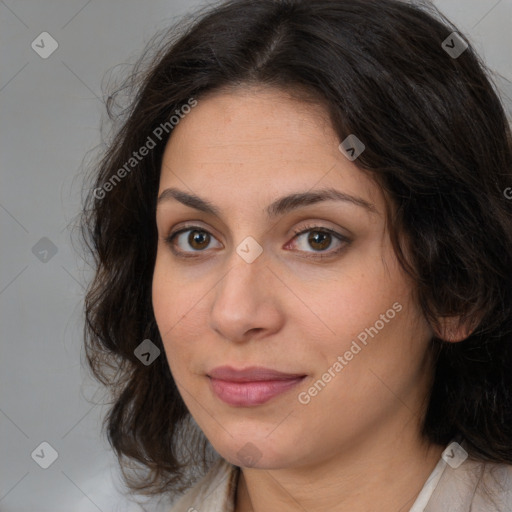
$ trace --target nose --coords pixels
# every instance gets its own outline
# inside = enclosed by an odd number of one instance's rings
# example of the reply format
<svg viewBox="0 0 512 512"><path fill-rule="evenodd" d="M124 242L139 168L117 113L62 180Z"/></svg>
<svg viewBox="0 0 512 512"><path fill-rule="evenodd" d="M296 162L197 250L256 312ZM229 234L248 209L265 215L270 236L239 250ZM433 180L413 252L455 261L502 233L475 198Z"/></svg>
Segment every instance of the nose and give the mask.
<svg viewBox="0 0 512 512"><path fill-rule="evenodd" d="M261 256L252 263L247 263L234 253L232 265L216 287L210 313L210 327L225 339L235 342L244 342L255 337L263 337L278 331L282 327L284 316L279 300L279 290L283 286L267 266L265 259Z"/></svg>

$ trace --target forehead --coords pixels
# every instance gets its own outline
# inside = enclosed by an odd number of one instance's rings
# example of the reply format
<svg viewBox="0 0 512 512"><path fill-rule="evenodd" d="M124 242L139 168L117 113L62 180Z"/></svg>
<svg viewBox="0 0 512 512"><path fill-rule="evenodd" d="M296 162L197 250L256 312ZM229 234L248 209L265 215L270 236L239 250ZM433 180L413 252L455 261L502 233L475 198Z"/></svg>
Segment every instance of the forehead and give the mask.
<svg viewBox="0 0 512 512"><path fill-rule="evenodd" d="M301 101L280 90L264 88L248 88L220 92L197 99L198 103L175 127L167 144L163 158L160 183L160 191L168 187L181 185L193 190L199 187L211 192L227 186L232 191L236 189L238 195L274 192L274 196L285 191L309 190L318 185L324 187L336 187L346 192L366 195L370 203L378 201L375 183L352 162L342 155L338 148L340 141L330 123L328 113L321 105Z"/></svg>
<svg viewBox="0 0 512 512"><path fill-rule="evenodd" d="M194 145L194 156L199 157L205 150L208 154L217 153L227 158L234 156L252 158L262 155L258 148L270 147L284 155L300 158L310 154L302 143L308 141L316 146L323 141L326 146L329 142L324 139L336 139L328 120L328 113L319 105L302 102L289 96L286 92L274 89L262 88L240 88L233 90L215 93L199 99L196 107L180 121L173 131L169 142L170 146L184 145L186 149Z"/></svg>

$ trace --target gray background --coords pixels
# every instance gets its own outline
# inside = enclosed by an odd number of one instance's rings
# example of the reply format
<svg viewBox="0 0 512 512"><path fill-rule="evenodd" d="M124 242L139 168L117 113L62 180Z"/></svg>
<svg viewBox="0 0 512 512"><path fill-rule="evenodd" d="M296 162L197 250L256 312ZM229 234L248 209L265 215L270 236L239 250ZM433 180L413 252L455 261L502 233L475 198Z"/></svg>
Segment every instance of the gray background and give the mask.
<svg viewBox="0 0 512 512"><path fill-rule="evenodd" d="M125 496L116 463L105 439L100 437L101 419L107 408L94 404L101 401L103 395L82 365L82 315L83 285L90 276L90 272L71 244L70 226L79 211L84 157L100 141L99 124L104 111L101 84L106 72L117 64L134 61L152 34L205 2L177 0L72 1L0 0L2 71L0 81L1 156L2 184L0 195L1 250L0 297L2 335L0 365L0 510L5 512L52 511L96 512L143 510ZM504 78L496 77L508 114L512 118L512 0L440 0L434 3L466 33L486 62ZM42 469L30 456L44 440L58 452L58 457L48 469ZM30 45L43 32L48 32L58 43L58 48L48 59L42 59ZM147 510L167 510L168 504L154 500L145 505ZM58 250L54 255L40 252L52 245ZM47 449L41 459L50 455ZM40 241L44 236L52 242Z"/></svg>

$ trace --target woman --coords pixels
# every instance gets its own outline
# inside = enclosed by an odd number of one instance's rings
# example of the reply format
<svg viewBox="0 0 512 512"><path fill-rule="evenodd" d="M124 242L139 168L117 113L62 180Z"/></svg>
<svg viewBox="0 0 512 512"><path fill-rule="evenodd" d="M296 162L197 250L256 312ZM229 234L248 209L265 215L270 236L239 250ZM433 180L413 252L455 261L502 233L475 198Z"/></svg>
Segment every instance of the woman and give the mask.
<svg viewBox="0 0 512 512"><path fill-rule="evenodd" d="M234 0L210 9L159 48L144 73L135 73L136 97L99 166L84 210L83 233L96 259L96 274L86 297L86 350L92 371L113 393L115 402L106 420L109 441L118 455L146 470L144 476L124 473L130 489L147 494L183 495L172 511L326 510L341 511L512 511L512 203L503 192L512 184L512 135L488 71L462 34L434 9L392 0Z"/></svg>

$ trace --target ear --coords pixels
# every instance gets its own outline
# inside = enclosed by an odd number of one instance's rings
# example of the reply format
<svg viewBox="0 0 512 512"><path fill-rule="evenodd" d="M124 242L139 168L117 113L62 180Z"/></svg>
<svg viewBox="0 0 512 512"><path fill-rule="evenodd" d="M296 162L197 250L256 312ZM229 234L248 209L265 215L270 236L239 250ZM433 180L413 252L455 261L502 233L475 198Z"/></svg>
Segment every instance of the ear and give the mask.
<svg viewBox="0 0 512 512"><path fill-rule="evenodd" d="M478 321L469 319L468 318L464 320L459 316L454 316L452 317L442 317L438 319L439 325L439 329L434 329L436 336L447 342L459 342L464 340L469 337L478 325Z"/></svg>

